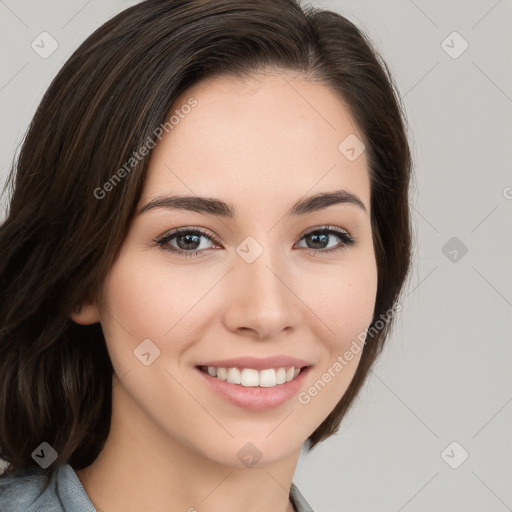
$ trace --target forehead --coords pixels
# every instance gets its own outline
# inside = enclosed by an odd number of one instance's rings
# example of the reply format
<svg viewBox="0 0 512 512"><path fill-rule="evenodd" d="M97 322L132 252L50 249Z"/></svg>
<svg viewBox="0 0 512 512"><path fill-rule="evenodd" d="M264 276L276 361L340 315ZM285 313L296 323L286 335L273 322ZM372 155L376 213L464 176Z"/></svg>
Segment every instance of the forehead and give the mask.
<svg viewBox="0 0 512 512"><path fill-rule="evenodd" d="M351 162L340 149L340 144L350 136L362 141L363 137L342 99L323 83L288 73L266 73L243 78L222 76L197 83L182 94L173 105L168 117L174 114L177 122L152 152L142 199L165 193L178 193L230 197L235 204L248 195L287 196L294 199L302 195L337 188L344 188L356 193L369 205L369 179L365 152ZM192 98L198 103L194 108L180 110Z"/></svg>

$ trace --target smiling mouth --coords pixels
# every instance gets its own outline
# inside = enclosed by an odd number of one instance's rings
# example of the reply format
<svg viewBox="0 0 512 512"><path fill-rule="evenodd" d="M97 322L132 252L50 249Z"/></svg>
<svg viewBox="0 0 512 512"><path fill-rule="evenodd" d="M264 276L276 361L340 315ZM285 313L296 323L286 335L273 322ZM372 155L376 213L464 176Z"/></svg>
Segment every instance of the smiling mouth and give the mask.
<svg viewBox="0 0 512 512"><path fill-rule="evenodd" d="M299 375L301 371L309 367L297 368L291 366L258 370L251 368L243 368L231 367L231 368L207 366L198 366L197 368L215 378L226 381L231 384L235 384L247 387L273 387L282 385L293 380Z"/></svg>

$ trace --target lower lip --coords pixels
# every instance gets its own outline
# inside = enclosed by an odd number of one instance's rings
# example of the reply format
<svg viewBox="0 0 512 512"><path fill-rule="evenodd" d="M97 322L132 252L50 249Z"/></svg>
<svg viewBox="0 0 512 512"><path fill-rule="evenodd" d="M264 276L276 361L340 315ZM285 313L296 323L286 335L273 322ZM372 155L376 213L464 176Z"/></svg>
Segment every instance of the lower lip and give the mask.
<svg viewBox="0 0 512 512"><path fill-rule="evenodd" d="M276 408L285 403L298 393L311 367L309 366L300 371L298 376L294 378L290 381L273 387L247 387L240 384L233 384L212 376L196 367L195 369L205 380L212 389L228 401L242 408L253 411L263 411Z"/></svg>

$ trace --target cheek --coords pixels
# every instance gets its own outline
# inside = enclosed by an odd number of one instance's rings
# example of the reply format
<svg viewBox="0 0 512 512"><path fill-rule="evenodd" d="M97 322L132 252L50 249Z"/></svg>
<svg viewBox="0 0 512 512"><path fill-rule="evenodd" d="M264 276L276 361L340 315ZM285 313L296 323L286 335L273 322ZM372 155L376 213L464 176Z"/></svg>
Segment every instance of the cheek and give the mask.
<svg viewBox="0 0 512 512"><path fill-rule="evenodd" d="M222 275L215 274L208 270L201 272L154 260L150 257L144 257L133 251L123 254L115 263L106 279L101 303L102 307L102 327L113 362L117 361L121 367L133 365L133 352L143 340L150 339L164 354L167 359L175 360L177 355L186 349L202 324L196 320L204 317L210 304L208 292L213 288Z"/></svg>
<svg viewBox="0 0 512 512"><path fill-rule="evenodd" d="M188 272L186 281L183 277L183 272L179 268L172 271L167 266L153 264L148 257L147 261L134 254L121 259L113 266L105 284L105 290L104 301L105 309L109 308L116 320L135 336L147 336L151 334L157 337L161 337L191 308L193 297L197 299L201 284L197 273Z"/></svg>
<svg viewBox="0 0 512 512"><path fill-rule="evenodd" d="M377 269L374 261L370 260L367 264L355 265L348 270L348 266L335 272L329 272L320 279L317 275L316 284L305 282L302 293L308 298L307 304L317 318L315 333L315 341L322 356L315 373L308 381L296 398L307 413L305 423L311 433L334 408L345 393L355 374L364 349L365 332L373 317L377 287Z"/></svg>
<svg viewBox="0 0 512 512"><path fill-rule="evenodd" d="M351 264L342 265L337 268L328 268L309 276L306 280L302 279L301 296L305 298L305 303L317 318L317 323L320 329L318 336L331 352L340 350L351 343L371 322L374 310L377 288L377 270L375 260L369 257Z"/></svg>
<svg viewBox="0 0 512 512"><path fill-rule="evenodd" d="M122 254L113 265L105 281L101 301L101 322L109 353L113 364L118 374L124 374L134 366L135 360L133 351L145 340L149 339L161 350L159 338L165 322L169 323L173 315L172 305L166 297L162 297L163 287L157 288L158 280L158 274L152 266L137 264L136 258L131 258L129 253Z"/></svg>

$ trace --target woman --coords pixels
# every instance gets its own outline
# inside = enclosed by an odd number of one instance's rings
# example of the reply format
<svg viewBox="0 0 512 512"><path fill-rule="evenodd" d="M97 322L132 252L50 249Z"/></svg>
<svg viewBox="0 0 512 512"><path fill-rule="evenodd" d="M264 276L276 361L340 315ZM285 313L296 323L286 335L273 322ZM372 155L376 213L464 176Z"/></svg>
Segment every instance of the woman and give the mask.
<svg viewBox="0 0 512 512"><path fill-rule="evenodd" d="M12 191L7 219L0 229L2 299L0 305L0 457L10 464L0 479L0 510L161 511L311 511L292 479L303 444L309 450L335 433L365 380L389 333L410 264L411 241L408 196L411 163L402 110L388 69L364 35L344 17L328 11L302 8L295 0L147 0L124 11L98 29L71 56L48 89L36 113L9 181Z"/></svg>

